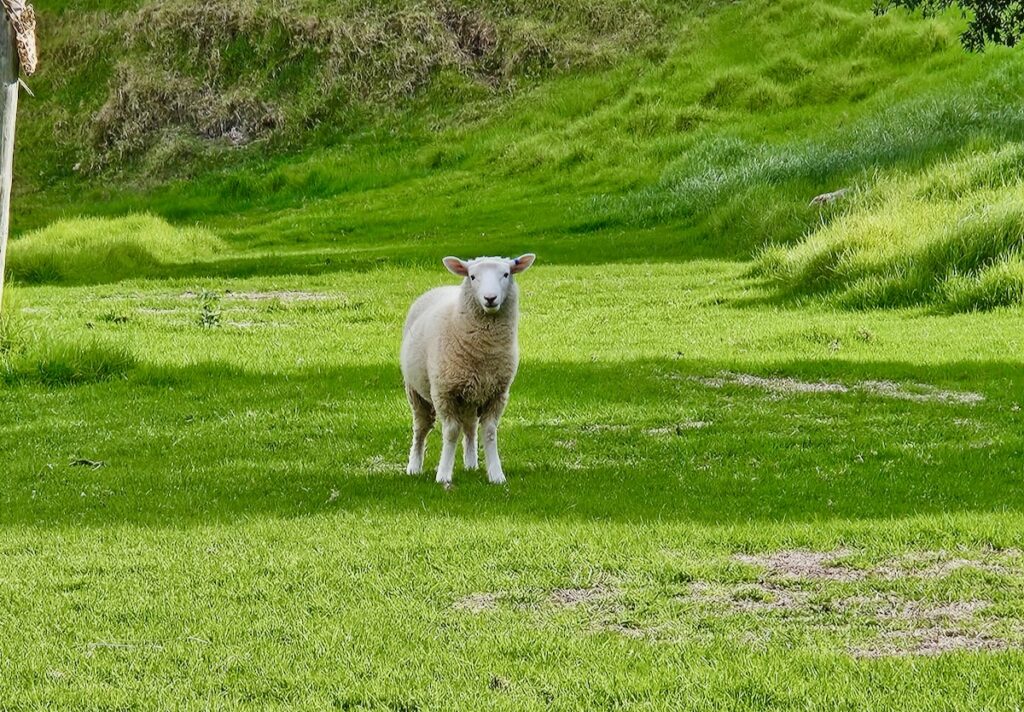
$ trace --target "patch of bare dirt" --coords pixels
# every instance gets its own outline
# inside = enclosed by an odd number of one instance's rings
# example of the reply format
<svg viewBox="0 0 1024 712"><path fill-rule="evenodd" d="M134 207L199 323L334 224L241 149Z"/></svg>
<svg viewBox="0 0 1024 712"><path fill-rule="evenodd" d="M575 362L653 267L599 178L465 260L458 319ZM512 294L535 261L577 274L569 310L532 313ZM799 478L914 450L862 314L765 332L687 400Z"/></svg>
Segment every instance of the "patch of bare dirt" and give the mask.
<svg viewBox="0 0 1024 712"><path fill-rule="evenodd" d="M963 552L927 551L901 555L870 569L852 569L836 561L850 554L847 550L820 552L805 550L784 550L761 555L735 555L733 559L765 569L765 577L755 584L725 586L701 582L692 583L689 598L740 612L763 612L782 611L803 617L817 614L811 596L829 583L859 581L872 577L889 579L910 578L941 578L964 568L1005 573L1021 573L1017 563L1020 553L1015 550L996 552L982 551L973 559ZM895 593L875 593L834 599L823 604L827 610L844 612L860 620L872 621L881 631L877 639L849 651L856 656L868 658L907 655L935 655L955 651L996 651L1018 646L1014 643L993 633L990 623L977 615L993 606L991 600L973 599L934 602L909 599ZM790 586L771 580L795 582Z"/></svg>
<svg viewBox="0 0 1024 712"><path fill-rule="evenodd" d="M376 455L365 460L362 465L369 474L384 474L404 471L406 465L404 462L394 461L390 461L382 456Z"/></svg>
<svg viewBox="0 0 1024 712"><path fill-rule="evenodd" d="M1005 573L1009 570L1002 565L988 562L959 558L955 558L936 563L914 574L922 578L939 578L947 576L961 569L968 568L993 573Z"/></svg>
<svg viewBox="0 0 1024 712"><path fill-rule="evenodd" d="M932 579L943 578L963 569L1002 574L1024 575L1024 562L1020 562L1020 552L1013 550L996 553L979 553L977 558L969 558L962 553L955 554L942 550L917 552L893 558L867 569L854 569L835 561L852 553L847 550L820 552L808 550L783 550L777 552L753 555L738 554L733 557L736 561L764 568L769 575L785 578L832 581L856 581L871 577L893 580L905 578Z"/></svg>
<svg viewBox="0 0 1024 712"><path fill-rule="evenodd" d="M849 554L845 549L831 552L819 552L807 550L784 550L769 554L747 555L735 555L734 559L743 563L764 568L772 575L788 578L835 581L855 581L863 579L867 573L838 564L834 561Z"/></svg>
<svg viewBox="0 0 1024 712"><path fill-rule="evenodd" d="M985 396L978 392L947 390L929 384L919 383L903 384L891 381L863 381L848 385L836 382L820 381L805 381L789 377L765 377L748 374L724 371L713 377L694 376L690 379L708 387L721 388L730 385L758 388L769 392L782 394L805 393L848 393L854 391L859 391L882 397L917 402L931 402L972 405L985 401Z"/></svg>
<svg viewBox="0 0 1024 712"><path fill-rule="evenodd" d="M691 581L685 593L675 600L698 605L686 614L712 617L746 613L744 640L760 641L790 625L810 626L819 631L833 630L839 636L856 629L875 630L875 636L847 650L855 656L867 658L913 655L935 655L955 651L994 651L1024 648L1024 619L993 611L994 602L978 596L958 596L950 600L921 600L896 591L873 590L874 585L886 580L940 578L963 569L997 572L1016 577L1024 576L1024 554L1020 550L985 548L904 552L873 566L854 567L843 562L857 552L845 549L826 551L792 549L756 554L735 554L732 560L760 568L756 582Z"/></svg>
<svg viewBox="0 0 1024 712"><path fill-rule="evenodd" d="M622 432L630 430L630 426L623 424L595 423L593 424L588 424L581 427L581 431L586 432Z"/></svg>
<svg viewBox="0 0 1024 712"><path fill-rule="evenodd" d="M265 301L269 300L292 301L326 301L332 299L331 295L317 292L286 290L274 291L225 292L225 298L229 299L251 301Z"/></svg>
<svg viewBox="0 0 1024 712"><path fill-rule="evenodd" d="M806 608L811 593L798 588L786 587L767 582L761 582L750 584L716 585L702 581L696 581L691 584L688 592L682 599L701 604L709 604L727 608L737 612L797 611Z"/></svg>
<svg viewBox="0 0 1024 712"><path fill-rule="evenodd" d="M839 610L851 611L863 616L872 616L881 621L904 621L919 624L934 623L938 621L953 621L962 622L974 619L977 613L990 607L992 602L977 599L967 600L958 600L938 603L910 600L891 594L876 594L867 596L854 596L838 600L834 605Z"/></svg>
<svg viewBox="0 0 1024 712"><path fill-rule="evenodd" d="M910 577L928 579L943 578L963 569L967 569L998 574L1024 574L1024 568L1019 560L1020 552L1013 550L979 553L976 558L967 558L961 551L955 554L942 550L917 552L884 562L871 571L880 578L895 579Z"/></svg>
<svg viewBox="0 0 1024 712"><path fill-rule="evenodd" d="M568 607L572 607L581 604L594 602L608 597L615 592L604 585L584 588L570 588L556 589L552 591L549 597L549 601L557 606Z"/></svg>
<svg viewBox="0 0 1024 712"><path fill-rule="evenodd" d="M842 384L823 381L812 382L799 380L787 377L763 377L747 374L728 372L722 372L716 377L711 378L703 377L693 377L696 381L709 387L721 388L727 385L738 385L748 387L754 387L777 393L845 393L849 391L848 387Z"/></svg>
<svg viewBox="0 0 1024 712"><path fill-rule="evenodd" d="M976 404L985 400L985 396L977 392L945 390L928 384L916 383L906 385L890 381L865 381L859 384L859 388L874 395L917 402L936 402L960 404Z"/></svg>
<svg viewBox="0 0 1024 712"><path fill-rule="evenodd" d="M244 301L259 301L278 300L286 302L301 301L328 301L334 297L326 293L291 290L274 290L272 291L250 291L242 292L226 291L223 295L224 299ZM196 292L188 290L179 295L181 299L193 299L204 296Z"/></svg>
<svg viewBox="0 0 1024 712"><path fill-rule="evenodd" d="M964 601L954 601L936 604L916 601L907 601L894 608L888 615L897 619L919 621L952 620L961 621L973 618L976 613L989 607L992 603L982 600L968 600Z"/></svg>
<svg viewBox="0 0 1024 712"><path fill-rule="evenodd" d="M911 655L923 655L928 656L951 652L970 651L997 651L1009 649L1011 645L1009 641L982 631L971 631L939 626L929 627L907 631L891 631L884 634L874 643L851 650L856 657L869 658L876 658Z"/></svg>
<svg viewBox="0 0 1024 712"><path fill-rule="evenodd" d="M686 420L679 423L655 428L651 428L644 431L645 435L656 436L683 435L684 431L702 429L711 426L711 421L695 420Z"/></svg>
<svg viewBox="0 0 1024 712"><path fill-rule="evenodd" d="M454 609L476 614L496 609L499 601L501 597L501 593L487 592L476 592L467 595L455 601L452 606Z"/></svg>

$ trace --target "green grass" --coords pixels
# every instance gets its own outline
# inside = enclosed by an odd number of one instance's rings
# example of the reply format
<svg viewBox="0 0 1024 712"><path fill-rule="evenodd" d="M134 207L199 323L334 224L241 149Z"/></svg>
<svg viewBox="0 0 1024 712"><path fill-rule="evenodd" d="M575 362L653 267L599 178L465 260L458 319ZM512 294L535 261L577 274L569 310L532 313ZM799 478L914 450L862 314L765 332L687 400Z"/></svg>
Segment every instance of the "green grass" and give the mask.
<svg viewBox="0 0 1024 712"><path fill-rule="evenodd" d="M208 3L196 20L181 2L39 2L47 60L19 119L15 208L0 356L0 709L248 709L1016 709L1024 691L1024 539L1021 200L1024 118L1019 54L1003 49L965 56L957 44L961 18L873 17L868 3L515 3ZM457 467L452 491L403 474L411 424L396 357L406 308L423 290L450 282L441 255L519 254L530 249L541 257L522 279L521 367L500 432L507 487ZM484 40L491 27L501 41L472 61L452 38ZM847 187L846 197L825 207L807 205L815 194ZM235 127L258 138L233 148L223 133ZM440 454L437 432L428 441L428 472ZM376 52L345 54L345 37ZM167 89L206 103L175 104ZM191 41L206 26L210 46Z"/></svg>
<svg viewBox="0 0 1024 712"><path fill-rule="evenodd" d="M421 289L450 281L439 265L291 277L157 279L96 286L24 286L17 291L26 324L45 324L70 341L128 348L137 363L118 377L63 388L22 381L3 389L4 533L0 572L5 598L1 696L7 706L201 706L532 707L589 708L608 705L695 708L717 703L752 709L847 702L876 707L896 702L915 710L936 704L1012 707L1024 574L1016 562L994 573L969 569L935 580L870 578L849 583L787 581L782 589L812 596L815 606L758 613L692 598L694 582L708 582L739 601L776 596L756 567L737 566L733 553L850 549L855 567L876 567L892 557L945 550L947 557L979 559L1021 546L1022 401L1018 310L951 317L912 311L843 312L816 306L755 305L762 288L743 277L743 264L711 263L568 266L540 264L523 278L522 367L501 433L509 486L489 487L481 474L457 471L452 492L403 473L409 419L395 358L404 308ZM876 594L925 605L981 599L991 604L975 618L946 627L986 631L1011 645L1011 651L862 659L850 652L880 644L894 623L843 607ZM846 384L847 393L781 393L719 379L724 371ZM550 600L557 590L598 587L609 593L570 607ZM892 380L924 400L889 398L857 385ZM984 396L976 403L945 402L921 385ZM462 608L462 598L492 592L497 602L479 614ZM202 325L203 290L219 312L218 326ZM437 433L430 440L428 466L437 465Z"/></svg>

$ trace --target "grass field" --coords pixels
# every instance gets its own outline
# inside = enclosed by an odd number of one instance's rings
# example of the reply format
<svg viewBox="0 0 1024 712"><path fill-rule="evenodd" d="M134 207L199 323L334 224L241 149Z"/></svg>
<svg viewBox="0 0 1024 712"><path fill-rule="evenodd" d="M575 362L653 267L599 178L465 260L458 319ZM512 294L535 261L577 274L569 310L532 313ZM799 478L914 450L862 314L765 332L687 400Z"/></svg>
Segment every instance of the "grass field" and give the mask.
<svg viewBox="0 0 1024 712"><path fill-rule="evenodd" d="M21 117L9 286L0 328L0 709L908 709L1019 709L1024 692L1024 272L1021 266L1024 121L1020 57L1009 49L966 56L956 42L961 18L872 17L868 3L791 0L681 6L659 2L550 3L207 3L210 52L193 51L183 3L39 1L42 32L68 71L43 70ZM453 282L439 258L532 251L540 258L522 278L521 367L500 432L507 487L456 467L452 491L404 473L411 424L396 358L405 310L424 289ZM167 85L211 100L208 114L165 105ZM848 193L828 206L807 205L814 195L845 187ZM338 55L347 40L388 50ZM257 103L247 86L281 98L281 106ZM428 472L440 454L436 431L428 442Z"/></svg>
<svg viewBox="0 0 1024 712"><path fill-rule="evenodd" d="M259 706L346 708L611 707L698 708L721 704L743 709L868 706L1013 708L1021 693L1024 588L1020 312L1013 310L952 317L915 311L855 312L767 305L736 263L699 261L659 265L537 266L523 277L522 370L502 429L508 487L489 487L481 474L456 471L454 491L403 474L409 427L395 356L404 307L422 288L449 281L440 268L391 267L310 277L144 280L104 286L21 288L26 323L113 356L127 349L137 362L105 381L86 368L74 386L44 387L48 371L22 371L0 395L5 414L2 570L4 602L0 695L7 707ZM737 559L783 552L837 555L842 565L790 569ZM437 462L437 434L430 443L428 466Z"/></svg>

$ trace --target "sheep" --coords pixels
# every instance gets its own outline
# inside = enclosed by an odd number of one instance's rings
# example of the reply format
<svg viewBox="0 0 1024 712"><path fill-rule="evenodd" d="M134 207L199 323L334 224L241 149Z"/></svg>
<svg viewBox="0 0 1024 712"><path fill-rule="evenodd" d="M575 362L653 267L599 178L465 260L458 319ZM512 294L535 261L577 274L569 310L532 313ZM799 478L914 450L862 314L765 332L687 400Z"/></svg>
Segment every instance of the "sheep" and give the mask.
<svg viewBox="0 0 1024 712"><path fill-rule="evenodd" d="M515 259L486 257L465 261L455 257L445 257L442 262L450 272L463 278L461 285L436 288L420 296L411 306L403 330L400 359L406 394L412 411L413 431L407 474L421 474L427 436L437 418L441 420L443 444L435 481L450 488L459 433L464 434L463 453L465 469L474 470L478 468L477 429L481 426L488 480L494 485L506 482L497 447L497 430L518 366L518 290L514 277L532 266L536 256L530 252Z"/></svg>

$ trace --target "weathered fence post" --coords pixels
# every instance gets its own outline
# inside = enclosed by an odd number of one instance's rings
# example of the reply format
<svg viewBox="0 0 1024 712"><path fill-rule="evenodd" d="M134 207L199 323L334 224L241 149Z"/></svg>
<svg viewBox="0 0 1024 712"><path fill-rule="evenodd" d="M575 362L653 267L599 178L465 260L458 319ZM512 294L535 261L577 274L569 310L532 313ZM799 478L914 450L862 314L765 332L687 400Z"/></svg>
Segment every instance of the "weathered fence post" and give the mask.
<svg viewBox="0 0 1024 712"><path fill-rule="evenodd" d="M4 281L9 227L10 203L12 183L15 124L19 86L19 63L14 28L9 20L6 8L0 3L0 311L2 311Z"/></svg>

